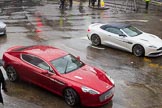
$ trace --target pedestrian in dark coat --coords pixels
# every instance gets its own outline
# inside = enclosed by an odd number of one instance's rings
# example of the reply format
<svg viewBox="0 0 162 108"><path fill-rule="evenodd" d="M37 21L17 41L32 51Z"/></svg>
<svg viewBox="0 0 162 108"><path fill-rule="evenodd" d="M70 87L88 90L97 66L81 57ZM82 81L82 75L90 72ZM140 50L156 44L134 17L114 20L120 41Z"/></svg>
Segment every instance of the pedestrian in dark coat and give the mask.
<svg viewBox="0 0 162 108"><path fill-rule="evenodd" d="M60 4L59 8L62 9L64 9L65 4L65 0L60 0Z"/></svg>
<svg viewBox="0 0 162 108"><path fill-rule="evenodd" d="M3 98L1 92L1 84L2 86L2 90L6 92L7 92L6 85L3 75L2 71L1 70L0 68L0 103L4 104L3 103Z"/></svg>
<svg viewBox="0 0 162 108"><path fill-rule="evenodd" d="M100 5L101 0L98 0L98 7L99 9Z"/></svg>
<svg viewBox="0 0 162 108"><path fill-rule="evenodd" d="M96 0L91 0L93 8L95 5Z"/></svg>
<svg viewBox="0 0 162 108"><path fill-rule="evenodd" d="M91 0L89 0L89 8L91 5Z"/></svg>
<svg viewBox="0 0 162 108"><path fill-rule="evenodd" d="M146 5L145 9L148 10L150 0L145 0L146 4Z"/></svg>
<svg viewBox="0 0 162 108"><path fill-rule="evenodd" d="M72 7L73 3L73 0L69 0L70 5L68 6Z"/></svg>

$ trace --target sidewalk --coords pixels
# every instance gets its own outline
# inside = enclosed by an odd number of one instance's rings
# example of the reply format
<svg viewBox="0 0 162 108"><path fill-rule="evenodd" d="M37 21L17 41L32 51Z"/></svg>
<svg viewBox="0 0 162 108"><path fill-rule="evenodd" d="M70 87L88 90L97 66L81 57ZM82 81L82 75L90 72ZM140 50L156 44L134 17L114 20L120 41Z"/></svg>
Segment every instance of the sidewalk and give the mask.
<svg viewBox="0 0 162 108"><path fill-rule="evenodd" d="M162 6L162 0L152 0L151 3L153 4Z"/></svg>
<svg viewBox="0 0 162 108"><path fill-rule="evenodd" d="M127 8L125 7L132 8L137 8L138 12L140 10L145 10L145 1L143 0L135 0L135 2L132 0L104 0L105 4L105 6L111 7L122 8ZM162 0L151 0L150 4L149 5L149 10L152 11L162 11Z"/></svg>

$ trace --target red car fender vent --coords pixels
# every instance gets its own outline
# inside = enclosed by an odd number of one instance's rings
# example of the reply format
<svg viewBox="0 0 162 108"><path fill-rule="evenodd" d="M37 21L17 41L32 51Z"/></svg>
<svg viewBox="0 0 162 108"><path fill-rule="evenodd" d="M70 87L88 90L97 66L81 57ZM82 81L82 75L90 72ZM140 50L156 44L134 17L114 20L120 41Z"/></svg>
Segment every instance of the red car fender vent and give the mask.
<svg viewBox="0 0 162 108"><path fill-rule="evenodd" d="M88 29L88 32L90 32L90 29Z"/></svg>

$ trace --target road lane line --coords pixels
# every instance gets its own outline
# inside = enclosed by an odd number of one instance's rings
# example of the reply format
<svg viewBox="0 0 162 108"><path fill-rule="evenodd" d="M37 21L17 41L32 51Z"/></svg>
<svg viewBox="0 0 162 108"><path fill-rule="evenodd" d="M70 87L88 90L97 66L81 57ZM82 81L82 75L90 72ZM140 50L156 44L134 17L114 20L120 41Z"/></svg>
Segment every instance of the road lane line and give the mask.
<svg viewBox="0 0 162 108"><path fill-rule="evenodd" d="M123 22L127 21L130 22L148 22L148 20L141 20L131 19L133 20L115 20L118 22L122 22L123 21Z"/></svg>
<svg viewBox="0 0 162 108"><path fill-rule="evenodd" d="M159 67L162 69L162 66Z"/></svg>
<svg viewBox="0 0 162 108"><path fill-rule="evenodd" d="M86 35L85 37L82 37L79 39L88 40L88 37Z"/></svg>
<svg viewBox="0 0 162 108"><path fill-rule="evenodd" d="M106 48L97 47L95 46L91 46L92 48L104 50Z"/></svg>
<svg viewBox="0 0 162 108"><path fill-rule="evenodd" d="M148 67L154 68L158 68L162 69L162 66L158 64L154 63L151 62L153 61L147 58L144 58L144 61L150 64L147 64L150 66Z"/></svg>
<svg viewBox="0 0 162 108"><path fill-rule="evenodd" d="M151 60L147 58L144 58L144 61L147 62L151 63Z"/></svg>
<svg viewBox="0 0 162 108"><path fill-rule="evenodd" d="M159 66L159 64L150 63L149 66L153 68L158 68Z"/></svg>

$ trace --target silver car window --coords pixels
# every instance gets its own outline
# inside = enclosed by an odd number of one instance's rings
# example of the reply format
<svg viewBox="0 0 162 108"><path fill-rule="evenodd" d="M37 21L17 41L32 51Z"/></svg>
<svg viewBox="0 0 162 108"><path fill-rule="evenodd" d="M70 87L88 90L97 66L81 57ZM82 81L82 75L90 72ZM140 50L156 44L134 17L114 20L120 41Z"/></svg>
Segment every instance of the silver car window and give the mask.
<svg viewBox="0 0 162 108"><path fill-rule="evenodd" d="M128 36L134 37L132 36L137 36L143 33L136 28L132 26L129 26L122 29Z"/></svg>
<svg viewBox="0 0 162 108"><path fill-rule="evenodd" d="M22 54L21 56L23 60L24 60L29 63L42 69L47 70L49 71L50 67L48 64L41 59L32 55L26 54Z"/></svg>
<svg viewBox="0 0 162 108"><path fill-rule="evenodd" d="M83 66L85 64L73 56L69 54L67 55L62 57L51 61L52 64L56 69L59 73L64 74L71 72Z"/></svg>
<svg viewBox="0 0 162 108"><path fill-rule="evenodd" d="M111 27L109 27L105 29L107 31L115 34L122 35L123 33L123 32L119 30L121 29Z"/></svg>

